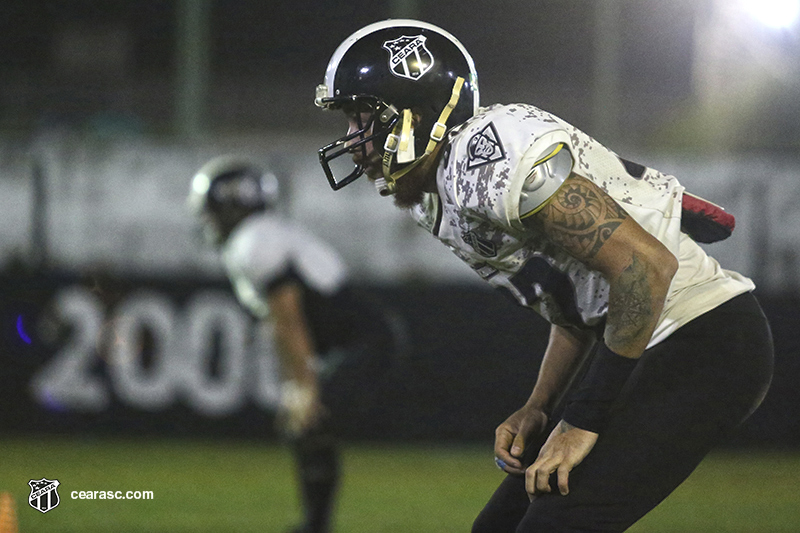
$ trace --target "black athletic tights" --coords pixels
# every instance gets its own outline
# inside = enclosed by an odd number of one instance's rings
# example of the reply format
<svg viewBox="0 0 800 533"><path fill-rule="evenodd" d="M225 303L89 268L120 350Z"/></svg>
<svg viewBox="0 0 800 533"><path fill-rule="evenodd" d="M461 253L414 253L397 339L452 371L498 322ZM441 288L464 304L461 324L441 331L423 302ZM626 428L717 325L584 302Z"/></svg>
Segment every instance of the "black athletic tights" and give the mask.
<svg viewBox="0 0 800 533"><path fill-rule="evenodd" d="M611 420L588 456L570 474L570 492L566 497L558 494L554 474L550 479L555 491L529 501L522 476L507 476L473 524L473 533L529 533L620 532L625 530L669 495L697 466L708 452L732 433L761 403L770 384L773 366L773 344L768 322L754 296L747 292L684 325L666 340L645 352L616 404ZM532 462L550 430L526 450Z"/></svg>

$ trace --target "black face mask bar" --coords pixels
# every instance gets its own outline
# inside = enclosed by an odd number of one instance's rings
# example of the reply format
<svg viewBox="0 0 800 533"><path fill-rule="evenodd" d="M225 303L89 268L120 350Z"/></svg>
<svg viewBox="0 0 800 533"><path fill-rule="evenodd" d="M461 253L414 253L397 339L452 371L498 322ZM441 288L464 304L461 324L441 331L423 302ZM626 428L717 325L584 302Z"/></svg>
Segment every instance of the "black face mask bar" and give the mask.
<svg viewBox="0 0 800 533"><path fill-rule="evenodd" d="M345 177L338 180L328 162L346 154L354 154L357 150L361 150L364 162L367 158L366 144L378 138L383 138L388 131L390 131L400 116L396 109L392 106L387 106L374 97L354 96L321 99L322 103L331 109L341 109L349 104L353 105L353 112L358 125L358 130L345 136L318 150L319 159L331 188L336 191L351 183L364 174L365 168L359 164L355 164L353 170ZM371 110L369 119L365 125L362 121L358 103L366 103ZM376 123L376 115L381 126L370 135L365 135Z"/></svg>

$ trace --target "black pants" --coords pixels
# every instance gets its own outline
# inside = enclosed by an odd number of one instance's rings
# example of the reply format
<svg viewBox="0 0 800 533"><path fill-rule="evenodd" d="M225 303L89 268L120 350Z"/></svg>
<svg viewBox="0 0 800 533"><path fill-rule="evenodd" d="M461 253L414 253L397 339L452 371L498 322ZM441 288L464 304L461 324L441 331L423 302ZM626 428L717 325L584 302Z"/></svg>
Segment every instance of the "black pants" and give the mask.
<svg viewBox="0 0 800 533"><path fill-rule="evenodd" d="M731 434L761 403L770 384L773 366L773 344L768 322L754 296L748 293L740 295L682 327L661 343L645 352L616 404L609 424L588 456L570 474L570 492L566 497L558 494L554 475L550 480L555 492L528 500L523 476L507 476L473 524L473 533L594 532L622 532L656 506L684 481L713 447ZM525 450L530 463L549 434L549 430Z"/></svg>

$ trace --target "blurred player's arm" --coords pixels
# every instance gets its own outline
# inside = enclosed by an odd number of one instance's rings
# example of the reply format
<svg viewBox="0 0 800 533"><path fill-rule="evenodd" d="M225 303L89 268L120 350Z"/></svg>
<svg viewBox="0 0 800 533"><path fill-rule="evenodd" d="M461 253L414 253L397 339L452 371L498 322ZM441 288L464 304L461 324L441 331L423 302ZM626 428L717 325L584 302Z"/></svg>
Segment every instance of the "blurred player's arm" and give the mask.
<svg viewBox="0 0 800 533"><path fill-rule="evenodd" d="M521 459L527 444L545 429L553 409L563 396L595 341L593 333L552 325L550 331L549 339L532 394L523 407L513 414L495 430L495 457L504 463L503 470L513 474L524 474L524 468Z"/></svg>
<svg viewBox="0 0 800 533"><path fill-rule="evenodd" d="M268 291L267 298L270 311L270 320L273 328L283 381L281 422L290 434L299 434L313 425L321 414L319 386L315 362L316 352L313 340L304 314L302 290L296 282L284 282Z"/></svg>

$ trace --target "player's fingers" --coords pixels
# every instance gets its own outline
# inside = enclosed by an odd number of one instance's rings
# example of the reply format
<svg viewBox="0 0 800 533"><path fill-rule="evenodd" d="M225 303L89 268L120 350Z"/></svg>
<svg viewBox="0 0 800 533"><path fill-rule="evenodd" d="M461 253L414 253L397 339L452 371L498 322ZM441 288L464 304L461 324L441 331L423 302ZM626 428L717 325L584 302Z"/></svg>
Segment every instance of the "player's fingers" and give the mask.
<svg viewBox="0 0 800 533"><path fill-rule="evenodd" d="M536 485L536 478L535 480L536 473L532 466L526 470L525 475L525 488L530 500L533 500L533 497L537 494Z"/></svg>
<svg viewBox="0 0 800 533"><path fill-rule="evenodd" d="M523 453L525 446L524 437L522 432L519 432L514 438L511 445L510 452L512 456L517 457L521 457Z"/></svg>
<svg viewBox="0 0 800 533"><path fill-rule="evenodd" d="M537 492L542 493L550 493L552 490L549 483L550 475L555 469L555 467L543 466L536 470L535 474L535 485Z"/></svg>
<svg viewBox="0 0 800 533"><path fill-rule="evenodd" d="M499 456L499 455L507 453L511 446L511 444L514 440L514 436L509 429L504 426L499 426L494 433L494 454Z"/></svg>
<svg viewBox="0 0 800 533"><path fill-rule="evenodd" d="M558 484L560 494L566 496L569 492L569 488L568 484L569 478L569 472L571 471L571 467L565 464L561 464L557 470Z"/></svg>
<svg viewBox="0 0 800 533"><path fill-rule="evenodd" d="M509 453L514 437L510 430L501 425L496 431L495 445L494 450L496 459L504 464L497 463L500 468L509 473L522 474L522 466L520 461Z"/></svg>
<svg viewBox="0 0 800 533"><path fill-rule="evenodd" d="M496 428L495 433L495 453L499 450L507 450L509 449L514 438L514 435L510 429L505 425L501 425Z"/></svg>
<svg viewBox="0 0 800 533"><path fill-rule="evenodd" d="M520 475L525 472L520 468L513 467L508 465L505 461L500 458L495 456L494 460L497 467L507 473L510 474Z"/></svg>
<svg viewBox="0 0 800 533"><path fill-rule="evenodd" d="M530 499L532 500L534 496L538 494L551 492L549 484L547 481L549 478L549 474L541 465L537 466L532 465L526 470L525 479L526 492L528 493Z"/></svg>
<svg viewBox="0 0 800 533"><path fill-rule="evenodd" d="M526 473L526 488L532 489L528 494L548 493L552 491L549 482L550 474L555 471L558 466L558 462L552 459L542 459L540 458L529 467ZM531 477L530 487L528 487L528 473Z"/></svg>

